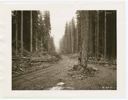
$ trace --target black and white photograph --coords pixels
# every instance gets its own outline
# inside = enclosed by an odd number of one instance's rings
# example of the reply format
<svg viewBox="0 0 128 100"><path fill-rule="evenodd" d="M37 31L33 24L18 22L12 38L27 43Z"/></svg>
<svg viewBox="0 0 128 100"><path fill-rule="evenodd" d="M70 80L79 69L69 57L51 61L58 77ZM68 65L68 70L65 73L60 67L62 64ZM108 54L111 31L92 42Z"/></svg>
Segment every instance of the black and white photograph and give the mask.
<svg viewBox="0 0 128 100"><path fill-rule="evenodd" d="M117 90L117 10L88 10L84 9L82 10L58 9L56 10L12 10L11 12L12 44L11 42L12 54L12 90L73 90Z"/></svg>

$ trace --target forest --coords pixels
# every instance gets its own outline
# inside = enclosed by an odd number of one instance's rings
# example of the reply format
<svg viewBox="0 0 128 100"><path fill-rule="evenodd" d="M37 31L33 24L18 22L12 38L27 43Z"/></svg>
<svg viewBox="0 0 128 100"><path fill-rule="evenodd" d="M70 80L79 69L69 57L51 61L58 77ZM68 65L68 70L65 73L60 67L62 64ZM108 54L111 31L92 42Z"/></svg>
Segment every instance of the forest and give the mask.
<svg viewBox="0 0 128 100"><path fill-rule="evenodd" d="M112 63L116 63L116 11L83 11L79 10L76 12L77 16L77 25L74 20L74 18L69 22L66 23L65 28L65 33L60 43L61 48L61 52L70 54L77 53L79 54L79 58L78 58L80 65L86 68L87 66L87 62L89 61L93 61L103 63L107 62Z"/></svg>
<svg viewBox="0 0 128 100"><path fill-rule="evenodd" d="M76 10L75 16L69 21L65 22L64 33L59 43L59 51L57 51L54 38L51 32L52 28L50 15L50 11L25 10L23 11L13 10L12 13L12 89L15 90L74 90L114 90L118 87L116 86L117 82L116 67L117 53L117 43L116 36L117 32L116 25L116 10Z"/></svg>
<svg viewBox="0 0 128 100"><path fill-rule="evenodd" d="M51 27L50 22L50 15L49 11L45 11L42 13L39 11L13 11L12 14L12 47L13 55L16 56L29 56L26 54L32 52L30 53L35 52L42 50L46 51L50 53L51 53L55 52L55 48L54 44L53 40L54 41L52 36L50 36Z"/></svg>

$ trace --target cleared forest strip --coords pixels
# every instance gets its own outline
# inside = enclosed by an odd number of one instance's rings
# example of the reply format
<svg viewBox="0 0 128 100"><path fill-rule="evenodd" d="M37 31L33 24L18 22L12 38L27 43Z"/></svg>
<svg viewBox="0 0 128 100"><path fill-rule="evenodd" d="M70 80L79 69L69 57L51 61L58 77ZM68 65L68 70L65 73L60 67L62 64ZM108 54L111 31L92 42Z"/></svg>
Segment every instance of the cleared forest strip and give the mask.
<svg viewBox="0 0 128 100"><path fill-rule="evenodd" d="M35 71L47 68L53 64L53 63L58 61L60 59L54 56L50 56L49 54L49 57L44 56L46 57L25 57L17 58L13 58L12 67L13 68L12 72L12 76L15 77L25 74L30 73L34 71Z"/></svg>
<svg viewBox="0 0 128 100"><path fill-rule="evenodd" d="M71 90L73 89L78 90L99 90L97 89L106 90L115 90L116 88L116 69L112 69L116 66L114 65L113 65L105 67L101 65L95 64L88 64L88 67L94 67L98 69L99 70L94 73L84 73L80 71L82 70L71 70L73 66L73 65L77 64L77 59L72 58L71 60L70 56L71 57L71 55L69 56L62 56L62 59L57 62L53 64L49 67L44 69L39 70L29 73L13 78L13 90L48 90L53 87L55 87L57 83L62 82L65 84L63 89L66 89L67 91L67 87L72 87Z"/></svg>

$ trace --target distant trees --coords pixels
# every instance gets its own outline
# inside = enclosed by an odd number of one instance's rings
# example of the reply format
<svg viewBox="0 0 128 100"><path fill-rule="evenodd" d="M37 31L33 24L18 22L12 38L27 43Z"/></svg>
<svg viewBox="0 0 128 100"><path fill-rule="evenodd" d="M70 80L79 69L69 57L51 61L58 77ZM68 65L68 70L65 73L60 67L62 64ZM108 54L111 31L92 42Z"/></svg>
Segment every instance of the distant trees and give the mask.
<svg viewBox="0 0 128 100"><path fill-rule="evenodd" d="M53 37L50 36L51 29L50 20L50 12L48 11L41 12L39 11L12 11L12 46L13 56L19 55L26 56L26 53L33 52L40 50L49 51L49 49L54 51L55 53L55 47L53 41Z"/></svg>
<svg viewBox="0 0 128 100"><path fill-rule="evenodd" d="M102 59L106 60L109 59L109 60L112 59L116 60L116 11L108 10L109 11L97 10L98 11L94 10L90 11L86 10L78 10L76 13L76 21L75 23L74 19L69 22L66 23L65 32L65 33L60 43L61 47L60 48L62 53L79 53L79 61L82 67L83 66L85 69L87 66L88 59L92 59L98 61Z"/></svg>
<svg viewBox="0 0 128 100"><path fill-rule="evenodd" d="M77 40L78 36L77 35L77 31L74 18L68 23L68 21L65 26L65 33L60 43L61 52L64 53L76 53L77 51L77 47L76 43L77 45Z"/></svg>

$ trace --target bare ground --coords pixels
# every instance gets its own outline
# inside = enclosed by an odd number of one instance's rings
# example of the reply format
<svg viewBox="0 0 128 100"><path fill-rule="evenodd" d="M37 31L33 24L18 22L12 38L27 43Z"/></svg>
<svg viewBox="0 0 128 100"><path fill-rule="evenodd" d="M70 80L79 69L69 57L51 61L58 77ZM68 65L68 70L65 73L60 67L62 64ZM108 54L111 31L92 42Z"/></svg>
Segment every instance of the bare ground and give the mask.
<svg viewBox="0 0 128 100"><path fill-rule="evenodd" d="M72 70L73 65L77 64L77 60L76 58L72 58L68 56L62 56L62 59L56 63L50 64L50 66L44 69L42 69L29 73L15 77L12 77L12 89L15 90L50 90L54 88L52 87L62 87L60 88L55 88L53 89L62 90L100 90L116 90L116 69L116 65L105 65L94 64L90 64L87 66L92 66L98 69L98 71L93 75L89 75L83 74L82 75L80 71L76 71ZM61 83L59 82L64 83L58 86L56 85L59 83ZM43 64L39 66L43 66Z"/></svg>

